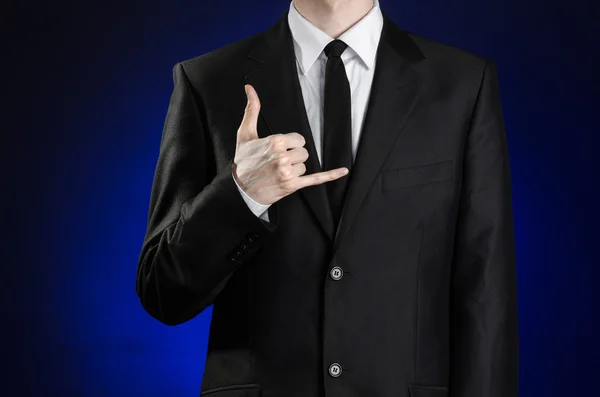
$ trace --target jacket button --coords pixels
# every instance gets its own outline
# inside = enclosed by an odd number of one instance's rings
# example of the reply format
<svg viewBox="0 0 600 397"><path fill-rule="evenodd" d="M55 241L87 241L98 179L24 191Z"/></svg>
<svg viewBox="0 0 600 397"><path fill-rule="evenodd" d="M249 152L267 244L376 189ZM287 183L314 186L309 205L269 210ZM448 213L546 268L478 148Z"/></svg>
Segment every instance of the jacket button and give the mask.
<svg viewBox="0 0 600 397"><path fill-rule="evenodd" d="M340 280L343 276L343 271L341 267L337 266L334 266L330 271L330 277L334 280Z"/></svg>
<svg viewBox="0 0 600 397"><path fill-rule="evenodd" d="M342 371L342 370L341 366L337 363L332 363L329 368L329 372L330 376L334 377L338 377L341 375Z"/></svg>

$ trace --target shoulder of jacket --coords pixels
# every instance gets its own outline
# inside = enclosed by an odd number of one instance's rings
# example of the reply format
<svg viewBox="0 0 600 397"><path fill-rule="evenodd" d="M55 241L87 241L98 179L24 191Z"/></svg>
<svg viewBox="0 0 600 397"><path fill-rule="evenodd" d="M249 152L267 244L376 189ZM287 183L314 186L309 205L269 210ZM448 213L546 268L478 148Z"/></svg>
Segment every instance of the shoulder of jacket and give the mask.
<svg viewBox="0 0 600 397"><path fill-rule="evenodd" d="M175 65L176 68L180 63L189 79L197 82L210 80L219 74L237 65L246 58L254 46L255 42L261 39L266 32L262 31L224 45L215 49L195 57L182 61Z"/></svg>
<svg viewBox="0 0 600 397"><path fill-rule="evenodd" d="M410 32L406 32L415 43L422 51L426 58L434 60L434 61L464 64L477 64L482 65L491 60L477 53L452 45L428 38L427 37Z"/></svg>
<svg viewBox="0 0 600 397"><path fill-rule="evenodd" d="M491 64L495 67L494 61L475 52L439 41L406 31L408 35L419 48L425 57L425 61L422 66L427 72L429 76L434 76L448 82L453 81L456 83L473 83L478 85L487 67Z"/></svg>

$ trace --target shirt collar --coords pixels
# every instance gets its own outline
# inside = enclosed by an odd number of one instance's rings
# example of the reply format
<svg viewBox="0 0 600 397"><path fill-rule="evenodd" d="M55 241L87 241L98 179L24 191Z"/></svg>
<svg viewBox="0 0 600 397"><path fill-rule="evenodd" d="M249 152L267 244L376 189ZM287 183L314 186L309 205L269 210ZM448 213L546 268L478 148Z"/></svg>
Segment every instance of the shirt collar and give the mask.
<svg viewBox="0 0 600 397"><path fill-rule="evenodd" d="M324 32L316 27L301 15L296 9L292 0L288 15L288 21L294 42L296 57L300 64L302 74L306 74L322 52L326 45L334 39ZM344 41L348 46L365 64L369 69L373 67L383 25L383 19L378 0L374 0L374 4L370 11L360 20L337 38ZM352 54L345 50L341 58L348 59Z"/></svg>

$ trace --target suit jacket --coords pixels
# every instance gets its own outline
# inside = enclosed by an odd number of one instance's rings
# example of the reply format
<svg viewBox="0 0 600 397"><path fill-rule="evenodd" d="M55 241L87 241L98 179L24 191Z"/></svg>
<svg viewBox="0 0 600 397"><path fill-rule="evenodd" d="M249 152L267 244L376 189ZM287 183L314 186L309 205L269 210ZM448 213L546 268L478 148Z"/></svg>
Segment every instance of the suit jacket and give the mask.
<svg viewBox="0 0 600 397"><path fill-rule="evenodd" d="M145 311L168 326L186 322L214 303L201 396L218 397L517 397L517 314L514 240L508 153L495 64L486 58L403 31L384 14L384 24L370 99L340 223L334 226L324 184L301 189L269 207L270 223L253 215L237 189L231 174L237 133L246 104L244 84L253 84L261 101L258 136L297 131L305 137L308 151L307 175L320 170L298 80L287 14L267 30L174 66L174 88L168 109L152 188L147 232L138 261L137 292ZM339 363L342 372L329 374L332 363ZM332 276L332 268L340 267L342 278Z"/></svg>

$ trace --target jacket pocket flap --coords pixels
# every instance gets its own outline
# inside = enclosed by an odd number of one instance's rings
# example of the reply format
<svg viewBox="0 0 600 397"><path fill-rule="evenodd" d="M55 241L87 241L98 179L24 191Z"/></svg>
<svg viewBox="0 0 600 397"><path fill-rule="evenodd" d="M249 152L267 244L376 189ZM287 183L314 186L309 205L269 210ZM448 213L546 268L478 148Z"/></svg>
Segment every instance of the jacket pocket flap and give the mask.
<svg viewBox="0 0 600 397"><path fill-rule="evenodd" d="M425 386L409 385L410 397L448 397L448 388L440 386Z"/></svg>
<svg viewBox="0 0 600 397"><path fill-rule="evenodd" d="M452 179L453 175L452 160L406 168L395 168L382 170L382 184L383 190L388 190L392 189L419 185L423 185Z"/></svg>
<svg viewBox="0 0 600 397"><path fill-rule="evenodd" d="M233 385L220 387L207 390L200 393L201 397L207 396L208 397L260 397L262 393L259 384L243 384L241 385Z"/></svg>

